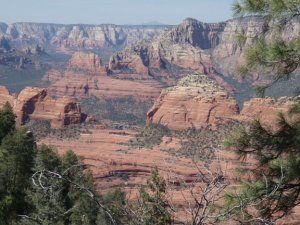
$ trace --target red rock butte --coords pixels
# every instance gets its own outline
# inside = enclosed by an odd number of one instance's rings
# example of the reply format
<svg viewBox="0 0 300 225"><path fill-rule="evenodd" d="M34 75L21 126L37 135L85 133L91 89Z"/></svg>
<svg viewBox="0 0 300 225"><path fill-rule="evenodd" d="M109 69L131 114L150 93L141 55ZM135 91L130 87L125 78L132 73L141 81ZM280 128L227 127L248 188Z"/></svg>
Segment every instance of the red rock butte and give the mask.
<svg viewBox="0 0 300 225"><path fill-rule="evenodd" d="M154 105L147 114L147 124L155 123L159 123L175 130L183 130L191 127L200 128L206 125L216 125L220 122L237 115L239 111L237 102L235 100L224 88L217 84L217 82L204 75L192 74L194 75L189 75L179 81L177 86L164 90L154 104Z"/></svg>
<svg viewBox="0 0 300 225"><path fill-rule="evenodd" d="M104 65L100 57L97 55L93 53L75 52L77 53L74 53L69 61L69 68L84 70L84 71L100 75L107 75L108 69L108 67Z"/></svg>
<svg viewBox="0 0 300 225"><path fill-rule="evenodd" d="M46 120L50 122L52 128L61 128L67 125L74 124L82 122L82 116L81 109L79 104L69 97L64 97L56 99L49 96L47 90L42 88L27 87L21 91L19 95L10 95L8 90L2 86L0 89L0 108L7 102L8 102L12 105L14 112L17 116L16 121L18 125L23 125L31 119L34 120Z"/></svg>

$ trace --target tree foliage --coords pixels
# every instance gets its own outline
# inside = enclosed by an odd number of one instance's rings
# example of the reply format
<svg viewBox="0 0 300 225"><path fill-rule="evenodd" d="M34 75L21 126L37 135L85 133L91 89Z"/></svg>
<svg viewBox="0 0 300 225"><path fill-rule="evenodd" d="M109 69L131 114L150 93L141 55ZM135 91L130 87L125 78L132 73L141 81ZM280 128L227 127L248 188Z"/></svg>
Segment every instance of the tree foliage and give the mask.
<svg viewBox="0 0 300 225"><path fill-rule="evenodd" d="M283 38L282 32L284 32L284 28L288 26L293 26L291 22L299 17L300 13L300 0L236 0L232 8L235 16L239 17L250 16L263 16L265 23L265 27L260 37L258 37L255 43L247 48L245 52L245 65L237 67L237 73L242 76L242 77L251 72L256 72L273 76L273 82L263 86L257 87L258 94L264 95L264 91L275 83L282 79L288 78L290 74L296 70L300 62L300 40L298 37L288 38Z"/></svg>
<svg viewBox="0 0 300 225"><path fill-rule="evenodd" d="M265 220L274 221L290 213L296 205L300 205L300 153L299 149L300 143L300 121L294 118L293 122L288 122L281 113L278 120L278 130L272 131L262 126L260 122L256 121L247 128L243 128L235 133L227 142L227 147L233 147L240 156L244 157L251 154L259 164L254 168L247 171L251 175L249 179L242 182L242 186L239 192L231 194L227 196L228 204L229 208L235 206L244 213L245 218L251 219L256 216L250 208L257 209L256 213ZM241 216L240 211L237 211L239 217ZM242 199L243 203L240 202Z"/></svg>
<svg viewBox="0 0 300 225"><path fill-rule="evenodd" d="M172 224L172 215L171 210L166 193L167 193L167 189L165 181L159 174L156 166L151 172L151 173L147 180L147 184L141 187L139 193L139 199L138 203L133 210L134 212L130 219L130 224L137 225L168 225Z"/></svg>

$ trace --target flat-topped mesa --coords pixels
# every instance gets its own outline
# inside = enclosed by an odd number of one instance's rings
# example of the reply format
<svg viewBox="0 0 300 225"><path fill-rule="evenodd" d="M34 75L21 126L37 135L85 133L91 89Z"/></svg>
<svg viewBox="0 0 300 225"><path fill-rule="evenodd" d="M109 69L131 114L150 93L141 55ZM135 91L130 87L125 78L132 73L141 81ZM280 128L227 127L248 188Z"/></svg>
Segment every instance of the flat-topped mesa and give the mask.
<svg viewBox="0 0 300 225"><path fill-rule="evenodd" d="M69 68L78 70L82 70L91 73L93 73L101 75L107 75L107 73L108 69L106 65L104 65L100 57L97 55L93 53L75 52L69 61Z"/></svg>
<svg viewBox="0 0 300 225"><path fill-rule="evenodd" d="M200 128L208 125L212 125L214 126L238 114L239 111L237 103L224 88L217 84L217 82L209 78L205 75L191 74L180 80L177 86L164 90L154 104L154 105L147 114L147 124L155 123L159 123L175 130L183 130L191 127Z"/></svg>
<svg viewBox="0 0 300 225"><path fill-rule="evenodd" d="M19 95L17 96L10 95L7 89L3 87L0 87L0 108L8 101L13 107L14 112L16 115L16 119L17 125L21 126L31 120L46 120L50 122L52 128L62 128L67 125L73 124L77 124L82 122L82 115L80 105L72 99L68 97L64 97L55 99L49 96L46 89L40 88L27 87L21 91Z"/></svg>

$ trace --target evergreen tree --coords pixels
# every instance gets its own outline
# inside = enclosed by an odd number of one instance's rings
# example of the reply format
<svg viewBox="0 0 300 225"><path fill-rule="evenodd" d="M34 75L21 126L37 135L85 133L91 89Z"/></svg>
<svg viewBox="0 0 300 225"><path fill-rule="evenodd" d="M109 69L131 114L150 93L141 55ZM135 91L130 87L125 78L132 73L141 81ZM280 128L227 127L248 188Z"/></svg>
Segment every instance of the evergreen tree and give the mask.
<svg viewBox="0 0 300 225"><path fill-rule="evenodd" d="M4 224L8 224L12 221L18 220L19 216L27 212L30 208L28 203L25 198L26 190L30 184L30 177L32 173L32 169L34 161L35 152L35 145L33 137L28 132L22 131L14 131L16 132L10 133L3 138L0 147L0 219ZM9 129L6 130L9 132Z"/></svg>
<svg viewBox="0 0 300 225"><path fill-rule="evenodd" d="M247 128L243 128L233 135L227 142L229 147L234 147L237 153L244 157L250 154L257 160L258 164L254 169L250 169L243 171L248 173L250 178L242 182L240 191L236 193L227 195L228 209L236 207L237 216L241 218L241 212L243 212L244 218L251 219L257 217L262 218L266 221L274 221L277 219L289 214L295 206L300 204L300 148L300 122L297 118L292 122L287 122L285 118L281 115L278 122L279 129L275 131L263 127L259 121L256 121ZM255 214L251 209L256 208Z"/></svg>
<svg viewBox="0 0 300 225"><path fill-rule="evenodd" d="M243 175L248 178L241 183L241 187L238 192L232 193L227 195L227 203L225 211L234 213L234 218L242 224L273 224L278 219L290 214L296 205L300 205L300 148L300 124L299 117L295 116L300 110L300 104L295 102L295 106L290 110L290 118L288 119L281 114L279 115L278 124L279 129L274 131L265 127L258 121L253 122L250 126L243 127L229 138L226 143L228 147L233 147L241 157L252 156L259 164L253 169L244 170L249 176ZM233 10L237 16L259 15L263 17L266 22L266 30L256 42L246 50L246 62L245 67L238 69L244 73L262 68L265 73L275 75L273 82L269 85L263 87L259 87L259 91L263 94L266 88L279 80L288 77L298 67L300 60L300 38L288 39L284 40L280 34L285 26L293 21L299 21L300 9L300 0L241 0L234 3ZM269 35L273 32L272 39Z"/></svg>
<svg viewBox="0 0 300 225"><path fill-rule="evenodd" d="M167 225L172 224L172 217L169 204L166 195L167 189L165 181L159 176L158 169L154 168L151 173L147 181L147 185L140 188L140 205L138 210L139 220L139 225Z"/></svg>
<svg viewBox="0 0 300 225"><path fill-rule="evenodd" d="M293 39L289 38L284 39L282 34L286 26L292 26L291 22L298 23L300 12L300 0L237 0L233 5L234 14L238 17L251 16L262 16L265 22L263 33L258 38L254 44L246 48L245 55L246 62L244 66L238 67L237 71L240 75L244 76L250 72L256 71L262 74L274 76L273 82L264 86L257 86L256 89L259 94L263 95L265 90L276 82L289 76L298 66L300 62L300 38L296 36Z"/></svg>
<svg viewBox="0 0 300 225"><path fill-rule="evenodd" d="M7 102L0 111L0 144L2 140L2 139L11 132L15 130L15 116L13 112L13 110L10 104Z"/></svg>
<svg viewBox="0 0 300 225"><path fill-rule="evenodd" d="M60 225L66 225L70 224L75 225L111 225L111 220L104 210L109 211L117 224L123 224L118 220L117 209L122 209L122 203L115 201L113 206L113 200L118 195L111 193L109 199L103 198L94 191L94 183L91 173L85 172L81 160L71 151L66 152L66 154L61 157L49 147L45 146L41 146L38 151L35 163L32 188L28 191L28 198L32 204L33 208L32 212L24 219L24 224L36 225L40 224L45 225L55 224ZM104 209L99 206L100 201L105 208Z"/></svg>

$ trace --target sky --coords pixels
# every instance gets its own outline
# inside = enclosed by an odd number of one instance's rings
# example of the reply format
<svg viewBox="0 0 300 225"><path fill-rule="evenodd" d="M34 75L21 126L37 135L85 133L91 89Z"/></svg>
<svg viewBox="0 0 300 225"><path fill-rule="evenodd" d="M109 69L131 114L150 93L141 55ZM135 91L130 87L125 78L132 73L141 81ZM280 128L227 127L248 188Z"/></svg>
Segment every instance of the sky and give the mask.
<svg viewBox="0 0 300 225"><path fill-rule="evenodd" d="M187 17L191 17L206 22L217 22L224 21L232 17L231 6L233 0L0 0L0 21L8 23L19 22L35 22L52 23L75 24L101 24L105 23L120 24L141 24L149 22L156 21L166 24L178 24Z"/></svg>

